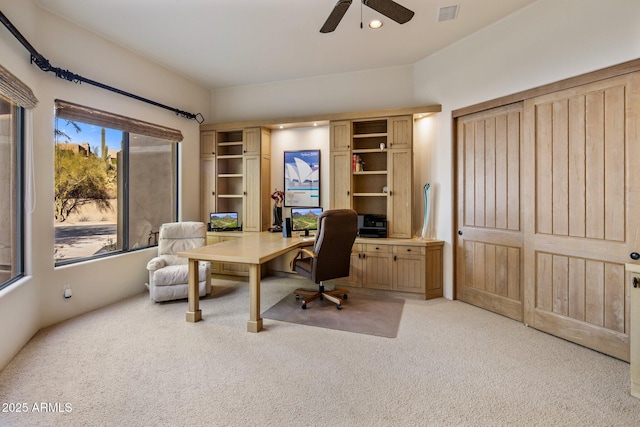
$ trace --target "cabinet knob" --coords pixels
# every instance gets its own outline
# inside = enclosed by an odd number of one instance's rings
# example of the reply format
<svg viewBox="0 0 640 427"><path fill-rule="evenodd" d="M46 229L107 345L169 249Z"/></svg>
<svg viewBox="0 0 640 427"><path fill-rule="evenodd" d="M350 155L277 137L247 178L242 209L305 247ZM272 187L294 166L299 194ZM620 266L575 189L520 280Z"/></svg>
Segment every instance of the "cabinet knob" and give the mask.
<svg viewBox="0 0 640 427"><path fill-rule="evenodd" d="M639 260L640 258L640 254L637 252L633 252L630 254L630 258L634 260Z"/></svg>

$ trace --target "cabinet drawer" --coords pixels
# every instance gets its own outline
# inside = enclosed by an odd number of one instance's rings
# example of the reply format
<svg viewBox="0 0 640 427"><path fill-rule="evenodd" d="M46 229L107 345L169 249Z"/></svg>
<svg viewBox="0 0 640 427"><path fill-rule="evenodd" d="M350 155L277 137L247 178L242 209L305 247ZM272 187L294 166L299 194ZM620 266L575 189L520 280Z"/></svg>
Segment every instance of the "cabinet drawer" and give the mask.
<svg viewBox="0 0 640 427"><path fill-rule="evenodd" d="M400 254L411 255L425 255L426 251L426 247L417 246L401 245L397 245L399 246L394 246L394 253L400 255Z"/></svg>
<svg viewBox="0 0 640 427"><path fill-rule="evenodd" d="M388 253L391 251L389 251L389 247L388 245L384 245L378 244L379 245L373 244L363 244L363 251L366 252Z"/></svg>

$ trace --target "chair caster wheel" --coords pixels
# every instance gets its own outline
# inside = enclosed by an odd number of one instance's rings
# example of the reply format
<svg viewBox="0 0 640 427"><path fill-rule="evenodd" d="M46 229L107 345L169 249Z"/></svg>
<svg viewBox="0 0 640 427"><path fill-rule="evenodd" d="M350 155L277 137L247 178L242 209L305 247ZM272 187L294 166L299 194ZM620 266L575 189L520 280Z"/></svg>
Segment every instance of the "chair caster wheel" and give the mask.
<svg viewBox="0 0 640 427"><path fill-rule="evenodd" d="M295 297L296 300L299 300L300 299L300 295L296 294Z"/></svg>
<svg viewBox="0 0 640 427"><path fill-rule="evenodd" d="M342 308L341 304L337 304L339 305L336 305L337 310L341 310Z"/></svg>
<svg viewBox="0 0 640 427"><path fill-rule="evenodd" d="M303 309L306 309L307 308L306 304L304 304L300 307Z"/></svg>
<svg viewBox="0 0 640 427"><path fill-rule="evenodd" d="M348 299L348 295L346 294L344 294L343 297L344 300Z"/></svg>

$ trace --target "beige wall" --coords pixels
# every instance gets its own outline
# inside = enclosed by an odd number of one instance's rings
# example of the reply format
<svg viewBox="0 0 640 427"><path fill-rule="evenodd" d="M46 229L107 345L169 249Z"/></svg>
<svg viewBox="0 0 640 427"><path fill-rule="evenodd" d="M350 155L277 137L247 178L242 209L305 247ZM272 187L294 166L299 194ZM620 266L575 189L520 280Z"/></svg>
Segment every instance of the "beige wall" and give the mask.
<svg viewBox="0 0 640 427"><path fill-rule="evenodd" d="M26 217L27 234L26 251L27 277L0 292L0 368L6 365L13 356L39 329L145 291L146 263L155 253L153 249L55 268L53 264L54 233L53 226L53 136L54 113L53 101L58 98L181 130L185 139L180 145L180 208L179 217L186 220L196 220L199 215L199 170L191 165L198 164L199 148L199 126L197 122L179 117L172 112L85 84L78 85L56 78L53 73L44 73L29 62L29 54L5 28L0 33L0 60L2 65L29 85L40 102L30 115L30 132L33 137L34 153L33 183L34 211ZM88 78L108 84L167 105L209 117L211 95L209 90L93 34L58 18L37 7L33 0L0 0L0 9L34 47L55 66L67 69ZM62 297L64 284L72 285L73 297L67 301Z"/></svg>

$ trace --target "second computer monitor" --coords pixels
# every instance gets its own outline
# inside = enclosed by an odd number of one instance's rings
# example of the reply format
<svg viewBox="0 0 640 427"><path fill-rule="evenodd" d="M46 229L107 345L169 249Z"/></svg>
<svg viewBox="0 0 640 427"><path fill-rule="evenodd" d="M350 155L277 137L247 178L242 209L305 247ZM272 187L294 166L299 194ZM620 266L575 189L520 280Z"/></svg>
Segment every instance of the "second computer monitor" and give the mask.
<svg viewBox="0 0 640 427"><path fill-rule="evenodd" d="M314 231L318 229L318 219L324 209L320 207L314 208L299 208L291 208L292 231L297 232L304 232L304 236L309 236L309 231Z"/></svg>

